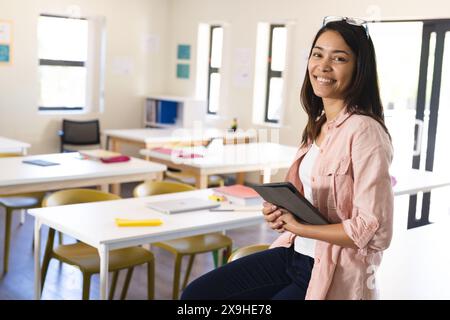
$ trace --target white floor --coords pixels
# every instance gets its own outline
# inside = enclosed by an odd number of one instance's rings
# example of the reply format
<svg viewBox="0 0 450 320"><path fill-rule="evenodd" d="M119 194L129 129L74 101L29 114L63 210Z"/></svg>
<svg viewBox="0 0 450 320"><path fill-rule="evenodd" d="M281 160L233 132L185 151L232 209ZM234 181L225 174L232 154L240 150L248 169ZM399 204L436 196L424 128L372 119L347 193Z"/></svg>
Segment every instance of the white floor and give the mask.
<svg viewBox="0 0 450 320"><path fill-rule="evenodd" d="M435 223L422 227L406 230L408 206L408 196L395 197L394 226L394 235L390 247L385 251L383 260L377 274L378 287L381 299L450 299L450 225L449 204L448 200L430 213L430 220Z"/></svg>

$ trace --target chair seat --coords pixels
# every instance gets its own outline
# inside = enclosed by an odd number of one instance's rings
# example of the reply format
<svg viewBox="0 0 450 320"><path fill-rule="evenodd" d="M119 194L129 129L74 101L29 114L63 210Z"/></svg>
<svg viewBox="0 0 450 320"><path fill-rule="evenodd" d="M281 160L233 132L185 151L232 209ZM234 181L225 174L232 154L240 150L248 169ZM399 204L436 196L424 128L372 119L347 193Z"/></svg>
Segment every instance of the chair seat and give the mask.
<svg viewBox="0 0 450 320"><path fill-rule="evenodd" d="M80 242L75 244L61 245L54 249L54 255L62 261L72 265L78 266L82 272L93 273L100 273L100 261L98 251L96 248ZM114 271L128 268L137 265L143 264L148 262L154 260L153 254L149 251L141 247L133 247L129 248L119 249L110 251L109 258L109 271Z"/></svg>
<svg viewBox="0 0 450 320"><path fill-rule="evenodd" d="M41 201L41 199L40 198L24 196L3 196L5 197L0 197L0 202L3 206L8 207L14 209L25 209L39 206Z"/></svg>
<svg viewBox="0 0 450 320"><path fill-rule="evenodd" d="M212 233L177 239L161 242L154 243L153 245L160 247L169 251L175 254L191 254L202 253L217 250L232 245L232 239L225 235L218 233Z"/></svg>

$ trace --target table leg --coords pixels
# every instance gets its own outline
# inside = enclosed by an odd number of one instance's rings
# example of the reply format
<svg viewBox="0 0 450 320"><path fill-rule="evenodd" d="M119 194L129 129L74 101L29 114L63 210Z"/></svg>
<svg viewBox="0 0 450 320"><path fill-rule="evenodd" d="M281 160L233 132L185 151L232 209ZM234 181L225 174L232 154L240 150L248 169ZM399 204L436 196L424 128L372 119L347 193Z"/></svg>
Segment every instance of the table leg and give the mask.
<svg viewBox="0 0 450 320"><path fill-rule="evenodd" d="M121 190L121 185L116 183L117 184L112 184L111 187L111 193L115 194L120 196Z"/></svg>
<svg viewBox="0 0 450 320"><path fill-rule="evenodd" d="M243 185L245 182L245 172L239 172L237 173L236 174L236 183L239 184Z"/></svg>
<svg viewBox="0 0 450 320"><path fill-rule="evenodd" d="M22 226L25 222L26 211L25 209L21 209L20 216L20 223Z"/></svg>
<svg viewBox="0 0 450 320"><path fill-rule="evenodd" d="M119 152L120 147L120 143L119 142L116 138L112 137L110 137L111 151L115 152Z"/></svg>
<svg viewBox="0 0 450 320"><path fill-rule="evenodd" d="M208 175L204 175L200 174L196 176L196 188L201 189L206 189L208 186Z"/></svg>
<svg viewBox="0 0 450 320"><path fill-rule="evenodd" d="M100 299L102 300L106 300L108 296L107 294L108 290L108 278L109 256L109 249L106 245L102 244L101 244L98 249L99 254L100 258Z"/></svg>
<svg viewBox="0 0 450 320"><path fill-rule="evenodd" d="M263 168L262 183L270 183L271 179L271 169L269 168L265 168L264 170Z"/></svg>
<svg viewBox="0 0 450 320"><path fill-rule="evenodd" d="M41 232L41 228L42 224L39 219L36 216L35 220L34 233L34 274L34 296L35 300L40 300L41 296L41 277L40 256L40 252Z"/></svg>

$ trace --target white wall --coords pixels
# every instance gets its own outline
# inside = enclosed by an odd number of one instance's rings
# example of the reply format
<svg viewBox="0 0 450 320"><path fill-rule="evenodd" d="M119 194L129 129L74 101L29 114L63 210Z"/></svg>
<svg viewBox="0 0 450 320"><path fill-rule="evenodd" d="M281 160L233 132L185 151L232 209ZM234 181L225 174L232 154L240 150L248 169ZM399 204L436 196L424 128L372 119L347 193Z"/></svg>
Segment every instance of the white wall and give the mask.
<svg viewBox="0 0 450 320"><path fill-rule="evenodd" d="M87 119L100 118L102 129L111 128L130 128L142 126L142 107L144 97L154 90L162 92L166 81L165 62L168 24L167 19L169 1L165 0L74 0L0 0L0 19L13 21L14 46L13 63L8 66L0 66L0 135L28 142L33 146L29 153L57 152L59 144L56 132L61 127L61 118L66 117L72 119ZM39 92L38 81L37 38L37 19L40 13L67 15L79 9L81 16L90 16L101 15L106 17L106 33L105 108L103 113L94 113L82 115L46 115L38 114L38 96ZM159 52L149 52L145 50L145 38L149 35L159 36ZM127 75L116 68L118 61L130 62L131 70Z"/></svg>

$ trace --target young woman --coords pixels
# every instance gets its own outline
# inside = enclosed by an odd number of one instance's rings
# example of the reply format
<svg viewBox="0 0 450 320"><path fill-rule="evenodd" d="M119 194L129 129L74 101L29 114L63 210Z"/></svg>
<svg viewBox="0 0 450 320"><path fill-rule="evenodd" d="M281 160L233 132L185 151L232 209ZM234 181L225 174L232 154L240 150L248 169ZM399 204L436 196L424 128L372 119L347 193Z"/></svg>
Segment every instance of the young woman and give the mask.
<svg viewBox="0 0 450 320"><path fill-rule="evenodd" d="M383 251L389 246L392 235L393 197L389 169L393 154L389 133L384 123L383 110L379 94L374 47L365 24L355 19L342 17L326 18L313 42L301 94L301 102L308 116L308 121L296 159L288 171L287 178L330 221L330 225L305 225L296 220L292 214L269 203L264 204L263 214L269 226L282 234L272 245L271 249L244 257L206 274L192 282L183 292L182 299L370 299L376 297L375 272L381 261Z"/></svg>

